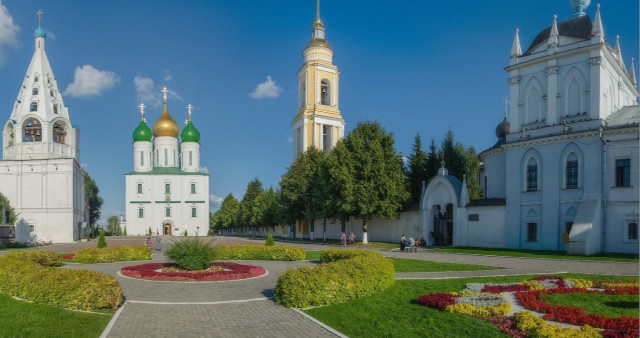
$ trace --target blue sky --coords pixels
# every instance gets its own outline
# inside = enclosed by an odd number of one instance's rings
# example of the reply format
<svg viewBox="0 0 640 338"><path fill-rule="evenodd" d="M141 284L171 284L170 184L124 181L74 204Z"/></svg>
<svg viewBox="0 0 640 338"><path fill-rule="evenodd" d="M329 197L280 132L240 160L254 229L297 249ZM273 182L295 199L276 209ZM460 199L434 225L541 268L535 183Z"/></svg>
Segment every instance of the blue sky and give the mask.
<svg viewBox="0 0 640 338"><path fill-rule="evenodd" d="M81 163L97 182L104 201L103 218L124 213L124 174L132 170L132 133L139 119L138 105L142 99L148 107L146 115L150 127L162 110L156 104L163 84L174 92L168 103L171 114L179 122L186 118L186 104L194 104L193 121L201 133L202 165L210 170L212 202L231 193L241 199L248 181L258 176L266 186L276 186L292 158L291 127L297 104L296 73L303 61L301 53L309 39L315 8L315 0L225 1L25 0L0 0L0 106L7 119L33 52L33 32L37 26L35 11L43 9L43 28L48 32L47 53L61 89L66 89L65 102L69 105L72 122L81 129ZM495 142L495 126L501 121L508 87L506 70L515 28L519 28L523 50L527 48L538 32L551 24L554 13L562 22L574 14L568 0L406 1L322 0L321 10L327 37L335 52L334 62L341 71L341 111L349 131L361 120L376 120L395 135L397 150L409 155L414 135L419 132L427 144L432 137L439 143L450 126L459 142L484 150ZM629 0L601 0L601 11L607 40L614 41L616 33L621 36L622 53L628 65L633 56L638 70L638 2ZM93 83L94 87L78 86L81 80ZM595 11L595 2L586 11L591 17Z"/></svg>

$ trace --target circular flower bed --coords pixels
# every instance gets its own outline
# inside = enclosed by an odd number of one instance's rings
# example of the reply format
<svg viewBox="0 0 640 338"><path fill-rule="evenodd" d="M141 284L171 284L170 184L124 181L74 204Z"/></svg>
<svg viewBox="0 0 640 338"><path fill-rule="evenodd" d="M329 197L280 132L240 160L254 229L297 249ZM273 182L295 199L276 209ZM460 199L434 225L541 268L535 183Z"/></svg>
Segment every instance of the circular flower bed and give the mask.
<svg viewBox="0 0 640 338"><path fill-rule="evenodd" d="M172 263L150 263L139 265L126 267L120 270L121 274L127 277L150 280L173 281L224 281L235 280L258 277L267 273L262 267L247 265L225 262L216 262L211 265L211 268L200 271L175 270L176 265Z"/></svg>

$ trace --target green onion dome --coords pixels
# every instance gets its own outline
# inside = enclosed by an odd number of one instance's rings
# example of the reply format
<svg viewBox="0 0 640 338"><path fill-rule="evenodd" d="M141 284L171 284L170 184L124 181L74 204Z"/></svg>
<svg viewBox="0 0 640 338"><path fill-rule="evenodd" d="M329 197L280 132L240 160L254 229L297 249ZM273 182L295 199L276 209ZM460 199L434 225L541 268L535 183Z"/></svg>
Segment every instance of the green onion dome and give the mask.
<svg viewBox="0 0 640 338"><path fill-rule="evenodd" d="M142 119L139 124L133 133L133 138L134 142L141 141L151 141L152 137L152 133L150 129Z"/></svg>
<svg viewBox="0 0 640 338"><path fill-rule="evenodd" d="M199 143L200 139L200 135L199 131L195 128L191 120L189 120L187 124L181 133L181 138L182 142L194 142Z"/></svg>

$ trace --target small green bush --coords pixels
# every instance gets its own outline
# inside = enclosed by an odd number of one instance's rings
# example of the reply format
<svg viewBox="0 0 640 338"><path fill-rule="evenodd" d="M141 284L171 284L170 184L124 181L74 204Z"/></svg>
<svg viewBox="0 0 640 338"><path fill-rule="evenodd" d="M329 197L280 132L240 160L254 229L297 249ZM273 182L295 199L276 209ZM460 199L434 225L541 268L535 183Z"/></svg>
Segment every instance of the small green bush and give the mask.
<svg viewBox="0 0 640 338"><path fill-rule="evenodd" d="M296 269L290 269L277 279L277 284L274 292L278 303L288 307L304 308L344 302L371 295L386 289L394 283L395 270L392 262L376 252L351 250L326 250L331 252L324 255L325 259L337 259L333 261L312 267L303 267ZM348 252L335 252L333 251L350 251ZM346 257L341 259L336 257Z"/></svg>
<svg viewBox="0 0 640 338"><path fill-rule="evenodd" d="M209 245L209 243L205 243L196 238L186 239L177 242L165 253L169 258L177 264L180 268L190 270L199 270L208 268L214 259L213 250Z"/></svg>
<svg viewBox="0 0 640 338"><path fill-rule="evenodd" d="M31 250L27 251L17 251L11 252L1 257L5 258L31 262L44 266L49 267L56 267L61 265L62 261L60 257L57 253L51 251L43 250Z"/></svg>
<svg viewBox="0 0 640 338"><path fill-rule="evenodd" d="M126 226L124 227L123 236L127 236L127 231Z"/></svg>
<svg viewBox="0 0 640 338"><path fill-rule="evenodd" d="M86 270L75 270L51 267L34 262L33 257L45 257L40 255L26 256L8 254L0 257L0 290L7 295L21 298L35 303L77 310L93 311L106 310L116 310L122 302L123 292L115 277ZM58 255L50 251L47 256ZM46 259L45 264L52 264ZM45 251L32 251L36 252L47 252Z"/></svg>
<svg viewBox="0 0 640 338"><path fill-rule="evenodd" d="M274 246L275 244L272 236L271 233L269 233L267 238L265 242L265 246Z"/></svg>
<svg viewBox="0 0 640 338"><path fill-rule="evenodd" d="M7 242L9 243L4 243L0 244L0 250L7 249L21 248L25 248L29 246L28 245L24 243L18 242Z"/></svg>
<svg viewBox="0 0 640 338"><path fill-rule="evenodd" d="M380 255L373 251L368 251L349 249L330 249L328 250L324 250L321 252L320 259L322 263L328 263L360 256L366 256L371 257L369 256Z"/></svg>
<svg viewBox="0 0 640 338"><path fill-rule="evenodd" d="M107 263L123 261L150 260L152 253L150 249L144 246L121 246L119 247L114 247L99 249L82 249L75 253L75 261L81 263Z"/></svg>
<svg viewBox="0 0 640 338"><path fill-rule="evenodd" d="M153 234L152 231L151 227L149 227L148 230L148 234L151 235Z"/></svg>
<svg viewBox="0 0 640 338"><path fill-rule="evenodd" d="M105 237L104 228L101 228L100 231L99 238L97 246L98 249L105 248L107 245Z"/></svg>
<svg viewBox="0 0 640 338"><path fill-rule="evenodd" d="M219 260L227 259L228 260L264 260L287 261L295 261L305 259L306 255L304 249L296 247L278 246L237 245L232 246L219 246L214 249L214 259Z"/></svg>

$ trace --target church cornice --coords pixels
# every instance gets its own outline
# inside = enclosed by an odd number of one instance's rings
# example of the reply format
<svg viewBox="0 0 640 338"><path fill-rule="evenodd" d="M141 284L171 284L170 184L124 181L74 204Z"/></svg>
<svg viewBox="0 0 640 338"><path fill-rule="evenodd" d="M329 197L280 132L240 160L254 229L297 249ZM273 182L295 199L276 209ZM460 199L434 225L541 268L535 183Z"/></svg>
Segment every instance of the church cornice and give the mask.
<svg viewBox="0 0 640 338"><path fill-rule="evenodd" d="M600 137L600 130L590 130L586 131L570 132L554 135L549 135L515 141L499 146L506 150L543 145L548 144L571 141L586 138L595 138ZM629 125L631 126L607 127L602 127L602 136L609 136L627 134L638 134L638 125Z"/></svg>
<svg viewBox="0 0 640 338"><path fill-rule="evenodd" d="M503 69L510 72L514 70L530 66L541 63L545 63L552 60L576 54L582 53L588 51L599 49L604 49L604 43L596 44L580 47L575 48L548 55L545 55L508 66Z"/></svg>

